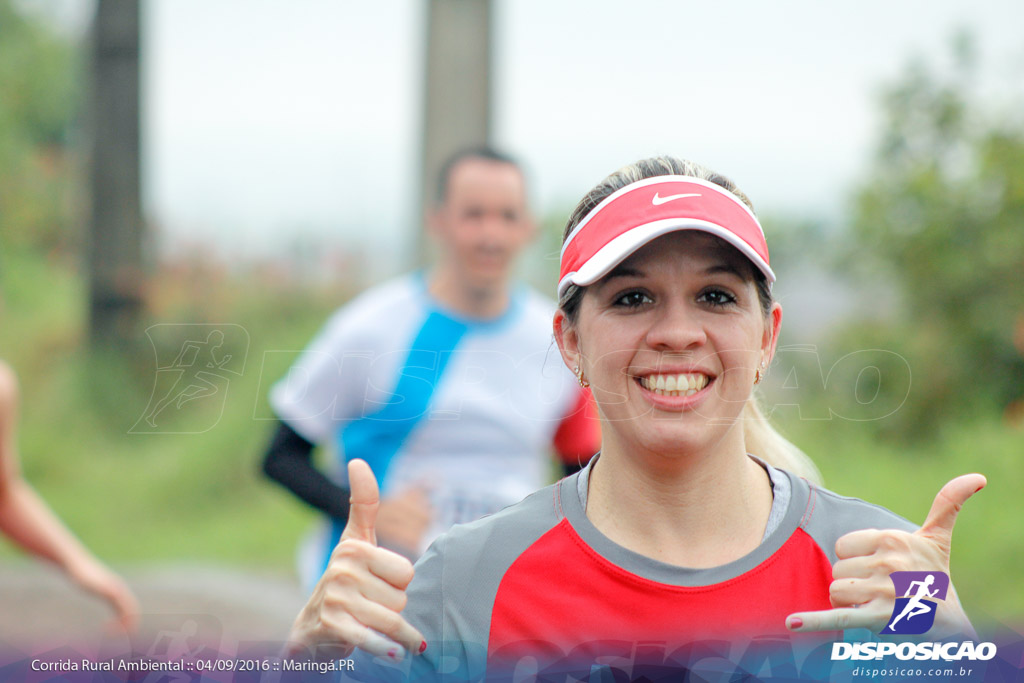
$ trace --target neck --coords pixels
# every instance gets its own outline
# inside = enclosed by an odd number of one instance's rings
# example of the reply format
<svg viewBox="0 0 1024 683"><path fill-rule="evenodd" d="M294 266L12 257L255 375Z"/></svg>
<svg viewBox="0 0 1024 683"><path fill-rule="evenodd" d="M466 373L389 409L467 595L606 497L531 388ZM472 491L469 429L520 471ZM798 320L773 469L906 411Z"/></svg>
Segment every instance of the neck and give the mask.
<svg viewBox="0 0 1024 683"><path fill-rule="evenodd" d="M507 309L509 302L509 287L504 279L493 285L483 286L471 283L453 268L441 265L428 278L428 291L435 299L447 308L467 317L485 319L498 317Z"/></svg>
<svg viewBox="0 0 1024 683"><path fill-rule="evenodd" d="M743 445L700 455L668 457L652 454L626 453L607 441L591 474L586 515L601 532L615 542L635 552L666 563L695 568L720 566L748 554L760 544L772 505L771 485L765 470L746 455Z"/></svg>

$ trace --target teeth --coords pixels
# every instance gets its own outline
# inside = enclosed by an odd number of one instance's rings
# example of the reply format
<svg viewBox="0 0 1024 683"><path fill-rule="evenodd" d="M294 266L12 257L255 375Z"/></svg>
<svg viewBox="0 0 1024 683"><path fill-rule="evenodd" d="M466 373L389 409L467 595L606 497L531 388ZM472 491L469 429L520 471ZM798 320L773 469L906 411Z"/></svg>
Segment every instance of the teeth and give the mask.
<svg viewBox="0 0 1024 683"><path fill-rule="evenodd" d="M640 383L647 389L659 395L674 396L689 396L694 394L705 387L709 380L707 376L701 373L689 373L674 375L651 375L641 378Z"/></svg>

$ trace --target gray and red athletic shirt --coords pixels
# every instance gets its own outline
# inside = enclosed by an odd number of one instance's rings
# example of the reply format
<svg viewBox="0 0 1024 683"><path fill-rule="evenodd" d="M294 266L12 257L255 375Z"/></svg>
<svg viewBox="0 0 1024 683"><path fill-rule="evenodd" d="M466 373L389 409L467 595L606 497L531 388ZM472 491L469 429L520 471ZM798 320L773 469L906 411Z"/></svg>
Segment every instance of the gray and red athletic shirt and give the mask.
<svg viewBox="0 0 1024 683"><path fill-rule="evenodd" d="M763 541L752 553L725 565L700 570L663 563L627 550L604 536L585 515L587 484L593 461L587 468L529 496L518 504L476 522L457 526L438 539L418 563L403 615L427 637L428 649L422 657L415 657L410 678L431 677L428 669L443 672L450 681L497 677L529 659L530 668L589 671L592 663L619 653L635 658L638 647L646 648L658 662L672 661L672 652L684 658L688 645L713 638L740 639L786 635L785 617L797 611L830 609L829 592L837 538L851 531L869 528L917 529L912 523L879 506L838 495L781 470L765 466L773 483L774 504Z"/></svg>

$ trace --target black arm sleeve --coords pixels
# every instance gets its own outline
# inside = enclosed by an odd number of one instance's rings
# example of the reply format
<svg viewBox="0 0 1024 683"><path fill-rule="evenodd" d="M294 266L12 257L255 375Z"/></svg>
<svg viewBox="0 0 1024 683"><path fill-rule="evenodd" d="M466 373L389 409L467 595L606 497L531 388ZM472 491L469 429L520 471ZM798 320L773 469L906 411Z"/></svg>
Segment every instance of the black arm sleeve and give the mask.
<svg viewBox="0 0 1024 683"><path fill-rule="evenodd" d="M344 522L348 517L350 492L332 481L314 466L312 456L314 444L305 439L284 422L280 421L263 461L263 470L266 475L288 489L305 502L323 512Z"/></svg>

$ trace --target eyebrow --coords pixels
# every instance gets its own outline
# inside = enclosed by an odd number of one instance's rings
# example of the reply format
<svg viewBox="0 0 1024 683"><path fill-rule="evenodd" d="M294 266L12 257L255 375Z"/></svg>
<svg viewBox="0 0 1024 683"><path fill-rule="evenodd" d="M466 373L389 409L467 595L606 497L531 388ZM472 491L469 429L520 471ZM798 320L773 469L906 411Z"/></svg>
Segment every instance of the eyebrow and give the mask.
<svg viewBox="0 0 1024 683"><path fill-rule="evenodd" d="M644 272L636 268L628 266L619 265L615 268L603 278L605 281L609 281L615 278L624 277L644 277Z"/></svg>
<svg viewBox="0 0 1024 683"><path fill-rule="evenodd" d="M708 267L701 272L702 275L715 275L721 273L730 274L741 280L746 280L751 273L744 273L742 269L728 259L723 260ZM613 269L603 280L608 282L616 278L627 277L636 277L641 278L645 276L645 272L632 266L620 265Z"/></svg>
<svg viewBox="0 0 1024 683"><path fill-rule="evenodd" d="M713 275L721 273L731 274L744 281L751 274L742 272L740 268L733 263L724 260L723 262L713 265L704 270L702 274L709 275Z"/></svg>

